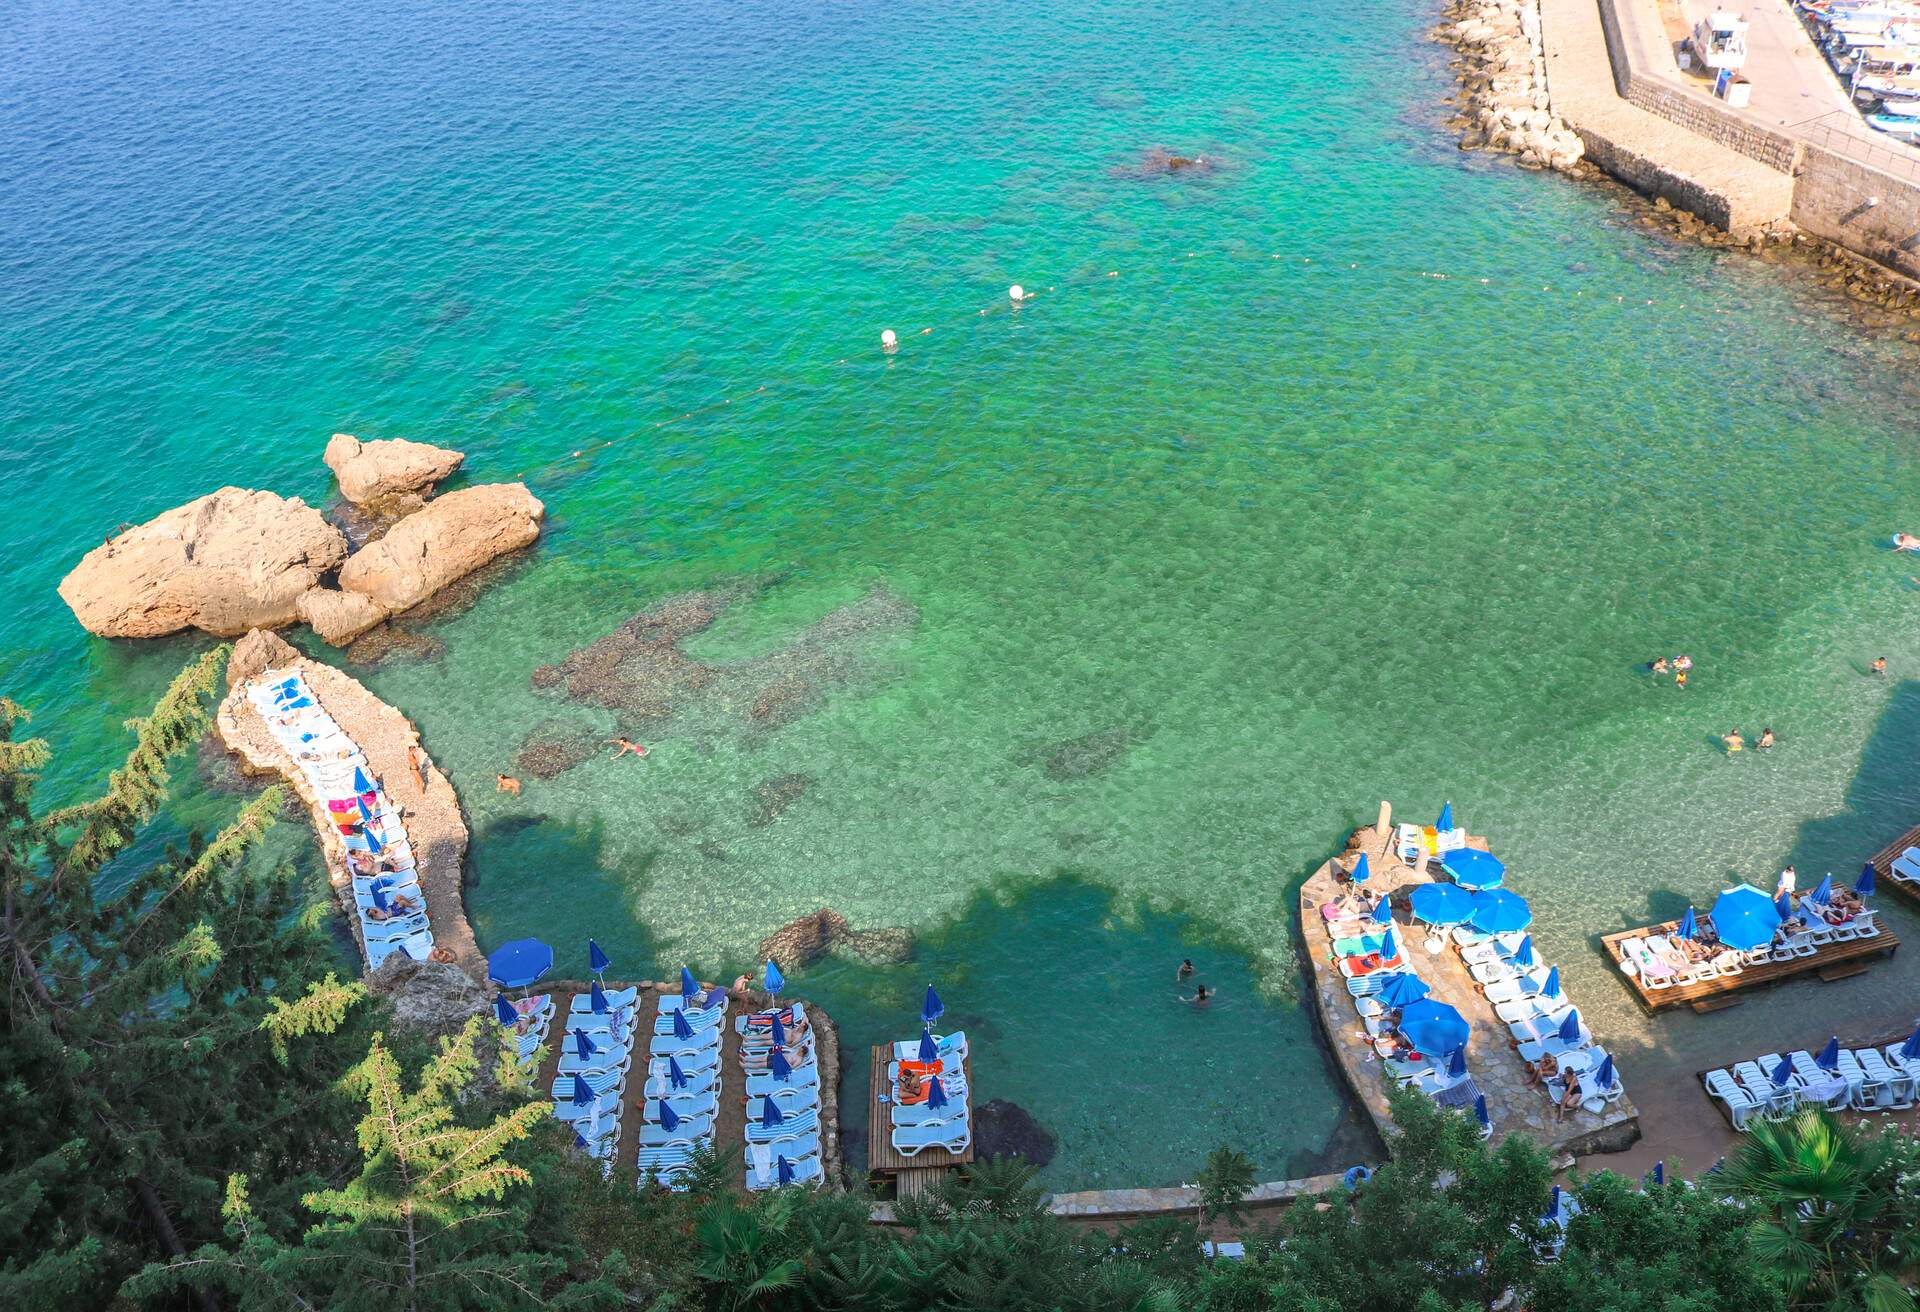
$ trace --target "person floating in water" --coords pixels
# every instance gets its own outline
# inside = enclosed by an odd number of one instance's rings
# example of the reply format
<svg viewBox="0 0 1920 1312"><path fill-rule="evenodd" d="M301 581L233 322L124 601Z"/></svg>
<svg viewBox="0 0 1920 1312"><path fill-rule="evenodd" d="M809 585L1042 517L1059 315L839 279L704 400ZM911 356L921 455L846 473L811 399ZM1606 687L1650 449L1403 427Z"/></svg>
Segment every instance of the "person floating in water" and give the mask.
<svg viewBox="0 0 1920 1312"><path fill-rule="evenodd" d="M1178 968L1176 974L1177 981L1184 981L1194 976L1195 968L1191 959L1183 959Z"/></svg>
<svg viewBox="0 0 1920 1312"><path fill-rule="evenodd" d="M1920 537L1904 532L1897 532L1894 536L1894 548L1898 551L1920 552Z"/></svg>
<svg viewBox="0 0 1920 1312"><path fill-rule="evenodd" d="M1196 985L1196 993L1191 997L1182 997L1181 1001L1194 1005L1201 1006L1207 1005L1214 993L1204 983Z"/></svg>
<svg viewBox="0 0 1920 1312"><path fill-rule="evenodd" d="M1678 670L1675 675L1675 684L1678 689L1684 690L1688 685L1688 673L1684 670Z"/></svg>
<svg viewBox="0 0 1920 1312"><path fill-rule="evenodd" d="M1769 727L1765 727L1755 746L1760 749L1770 749L1775 743L1774 731Z"/></svg>
<svg viewBox="0 0 1920 1312"><path fill-rule="evenodd" d="M1871 672L1877 675L1885 675L1887 671L1887 658L1880 656L1873 661L1871 667Z"/></svg>
<svg viewBox="0 0 1920 1312"><path fill-rule="evenodd" d="M1723 738L1728 755L1739 753L1744 747L1744 740L1737 727L1730 730Z"/></svg>
<svg viewBox="0 0 1920 1312"><path fill-rule="evenodd" d="M1668 672L1669 668L1669 661L1665 658L1657 658L1651 662L1649 668L1652 675L1657 677Z"/></svg>
<svg viewBox="0 0 1920 1312"><path fill-rule="evenodd" d="M497 792L519 796L521 791L521 785L518 779L503 773L496 776Z"/></svg>
<svg viewBox="0 0 1920 1312"><path fill-rule="evenodd" d="M648 749L641 745L636 744L624 737L618 737L608 741L617 747L612 759L617 759L630 752L638 758L645 758L648 754Z"/></svg>

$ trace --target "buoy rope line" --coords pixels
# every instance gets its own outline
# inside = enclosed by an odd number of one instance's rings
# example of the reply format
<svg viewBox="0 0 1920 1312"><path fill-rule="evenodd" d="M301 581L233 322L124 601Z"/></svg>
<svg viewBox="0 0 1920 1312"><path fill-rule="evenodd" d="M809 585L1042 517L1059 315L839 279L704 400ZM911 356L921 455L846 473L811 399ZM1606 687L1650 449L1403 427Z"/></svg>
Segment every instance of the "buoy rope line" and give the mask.
<svg viewBox="0 0 1920 1312"><path fill-rule="evenodd" d="M845 355L800 367L796 373L722 396L668 416L636 430L593 442L524 469L514 476L519 480L572 465L633 439L760 398L771 391L790 390L856 364L855 356ZM1383 281L1407 279L1559 297L1595 305L1668 310L1704 309L1721 316L1737 316L1741 310L1694 304L1682 299L1631 297L1526 280L1493 278L1463 273L1367 264L1366 270ZM990 305L907 331L904 338L892 327L879 333L877 352L882 358L897 356L911 343L940 332L977 324L997 313L1016 313L1064 290L1139 283L1137 274L1116 269L1064 277L1062 281L1034 291L1014 283L1003 298ZM1360 271L1362 263L1331 258L1248 251L1237 247L1190 251L1147 267L1151 275L1210 255L1313 275L1342 276Z"/></svg>

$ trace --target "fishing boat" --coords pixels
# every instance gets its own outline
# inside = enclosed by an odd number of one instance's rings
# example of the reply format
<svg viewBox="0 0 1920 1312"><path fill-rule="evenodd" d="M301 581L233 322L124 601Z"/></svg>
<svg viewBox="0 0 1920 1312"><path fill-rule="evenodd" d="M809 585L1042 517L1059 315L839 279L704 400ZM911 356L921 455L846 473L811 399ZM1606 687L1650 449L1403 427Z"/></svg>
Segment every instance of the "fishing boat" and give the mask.
<svg viewBox="0 0 1920 1312"><path fill-rule="evenodd" d="M1876 129L1910 142L1920 139L1920 118L1877 113L1865 115L1867 122Z"/></svg>

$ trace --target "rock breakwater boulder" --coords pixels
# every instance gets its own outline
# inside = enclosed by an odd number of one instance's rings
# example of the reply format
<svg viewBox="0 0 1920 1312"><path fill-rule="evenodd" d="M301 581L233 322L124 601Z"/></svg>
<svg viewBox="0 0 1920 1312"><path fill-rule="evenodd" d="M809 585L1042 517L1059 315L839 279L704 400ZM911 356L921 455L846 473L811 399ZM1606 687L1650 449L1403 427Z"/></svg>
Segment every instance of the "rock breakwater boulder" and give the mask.
<svg viewBox="0 0 1920 1312"><path fill-rule="evenodd" d="M759 951L762 959L771 958L788 970L800 969L830 952L844 952L870 964L897 964L911 959L913 947L912 931L901 926L862 931L852 929L845 917L830 908L823 909L795 919L762 941Z"/></svg>
<svg viewBox="0 0 1920 1312"><path fill-rule="evenodd" d="M1445 19L1433 35L1454 47L1462 56L1456 67L1462 85L1461 112L1455 119L1462 149L1488 148L1514 154L1522 165L1579 174L1585 146L1577 134L1552 112L1537 0L1454 0L1443 12Z"/></svg>
<svg viewBox="0 0 1920 1312"><path fill-rule="evenodd" d="M341 563L346 553L346 538L302 500L238 487L224 487L119 534L87 554L59 585L58 591L85 629L104 637L147 638L194 629L225 637L291 624L298 616L298 600Z"/></svg>
<svg viewBox="0 0 1920 1312"><path fill-rule="evenodd" d="M393 509L415 510L434 486L457 470L465 458L462 452L402 439L388 439L363 442L349 434L335 434L329 441L322 458L335 475L344 499L361 507L397 503Z"/></svg>
<svg viewBox="0 0 1920 1312"><path fill-rule="evenodd" d="M531 544L537 538L545 507L520 482L470 487L439 498L402 520L383 537L350 556L339 572L341 590L366 596L392 614L406 610L497 557Z"/></svg>

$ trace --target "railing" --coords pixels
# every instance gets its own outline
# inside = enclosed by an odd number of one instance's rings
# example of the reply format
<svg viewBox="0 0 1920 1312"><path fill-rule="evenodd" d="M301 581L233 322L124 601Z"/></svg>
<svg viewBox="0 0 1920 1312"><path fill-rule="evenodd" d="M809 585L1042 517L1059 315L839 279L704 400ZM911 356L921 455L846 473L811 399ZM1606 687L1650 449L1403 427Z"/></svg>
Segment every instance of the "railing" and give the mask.
<svg viewBox="0 0 1920 1312"><path fill-rule="evenodd" d="M1898 144L1892 138L1874 139L1880 136L1857 115L1842 111L1833 111L1790 126L1783 131L1810 146L1821 148L1850 161L1920 185L1920 150Z"/></svg>

